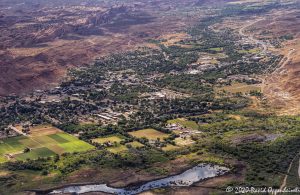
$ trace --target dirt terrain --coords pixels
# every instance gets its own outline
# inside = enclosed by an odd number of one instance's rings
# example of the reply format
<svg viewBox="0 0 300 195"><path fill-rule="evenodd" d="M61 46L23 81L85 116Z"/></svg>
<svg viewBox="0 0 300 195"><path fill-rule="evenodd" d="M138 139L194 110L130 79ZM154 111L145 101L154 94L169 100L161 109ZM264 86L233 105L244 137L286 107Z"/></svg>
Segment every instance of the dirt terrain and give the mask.
<svg viewBox="0 0 300 195"><path fill-rule="evenodd" d="M276 52L284 56L276 71L266 77L265 83L263 91L266 96L270 102L274 107L279 109L279 114L300 114L300 56L300 33L299 35L300 27L300 12L296 11L280 12L281 11L273 13L274 17L266 20L255 26L256 30L256 35L259 31L259 37L262 38L271 37L272 39L288 35L292 36L291 40L285 40L281 43L281 47L277 48L271 48ZM269 29L267 35L262 32L266 29Z"/></svg>
<svg viewBox="0 0 300 195"><path fill-rule="evenodd" d="M214 26L214 29L218 30L225 27L229 27L239 33L241 36L248 37L251 42L256 43L261 46L261 52L272 52L282 56L283 58L277 66L276 71L271 73L267 72L262 79L262 91L270 104L276 111L280 115L292 114L293 115L300 113L300 58L300 12L294 8L290 10L274 10L268 14L245 19L246 18L227 18L225 21ZM284 38L289 35L292 38Z"/></svg>
<svg viewBox="0 0 300 195"><path fill-rule="evenodd" d="M66 73L68 68L90 63L98 56L102 56L114 52L124 51L133 48L149 39L156 38L164 34L172 33L184 28L190 23L200 17L204 13L194 14L193 18L189 17L186 13L177 14L179 7L188 7L199 4L199 1L193 0L183 1L161 1L163 0L117 2L113 1L80 1L74 0L66 2L59 0L49 2L38 0L33 1L23 0L15 0L13 1L0 1L0 8L0 95L8 95L13 93L20 94L35 89L41 89L57 84ZM200 1L204 3L207 1Z"/></svg>

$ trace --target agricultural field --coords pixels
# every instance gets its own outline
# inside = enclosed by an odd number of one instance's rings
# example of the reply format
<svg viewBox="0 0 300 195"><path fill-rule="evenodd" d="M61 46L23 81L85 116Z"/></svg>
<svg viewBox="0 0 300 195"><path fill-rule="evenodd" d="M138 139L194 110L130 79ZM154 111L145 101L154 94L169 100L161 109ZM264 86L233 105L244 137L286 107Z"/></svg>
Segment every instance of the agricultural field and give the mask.
<svg viewBox="0 0 300 195"><path fill-rule="evenodd" d="M117 145L110 147L107 148L107 150L111 152L116 154L128 151L128 148L132 147L133 148L139 148L144 146L144 145L136 141L131 142L125 144L127 145L125 145L117 144Z"/></svg>
<svg viewBox="0 0 300 195"><path fill-rule="evenodd" d="M13 157L17 160L21 160L23 161L27 159L34 159L50 157L55 155L57 153L55 153L51 150L45 147L40 148L32 149L30 152L17 154Z"/></svg>
<svg viewBox="0 0 300 195"><path fill-rule="evenodd" d="M177 146L186 146L191 145L195 143L192 139L191 141L191 138L186 138L186 139L178 137L178 138L175 139L175 142Z"/></svg>
<svg viewBox="0 0 300 195"><path fill-rule="evenodd" d="M113 153L121 153L126 151L129 149L127 147L123 145L118 145L120 146L113 147L109 147L107 150Z"/></svg>
<svg viewBox="0 0 300 195"><path fill-rule="evenodd" d="M145 146L139 142L135 141L131 142L130 142L125 145L130 145L135 148L141 147Z"/></svg>
<svg viewBox="0 0 300 195"><path fill-rule="evenodd" d="M135 131L133 132L129 132L129 134L133 136L138 138L142 138L144 137L149 139L150 140L157 140L159 137L162 141L162 139L169 137L169 135L161 132L154 129L144 129L142 130Z"/></svg>
<svg viewBox="0 0 300 195"><path fill-rule="evenodd" d="M102 144L109 142L113 143L117 142L115 143L120 143L124 138L123 136L119 135L112 135L114 136L110 136L98 138L92 139L92 142Z"/></svg>
<svg viewBox="0 0 300 195"><path fill-rule="evenodd" d="M252 91L261 91L261 88L259 84L254 84L250 85L245 83L233 83L232 85L228 86L221 87L219 88L215 88L215 91L218 92L225 91L231 93L244 93L242 94L250 93Z"/></svg>
<svg viewBox="0 0 300 195"><path fill-rule="evenodd" d="M199 129L199 125L194 121L190 121L186 119L180 118L176 119L170 120L167 121L168 124L177 124L183 127L184 128L188 128L193 130L197 130Z"/></svg>
<svg viewBox="0 0 300 195"><path fill-rule="evenodd" d="M180 147L169 144L162 148L163 151L170 151L175 150L180 148Z"/></svg>
<svg viewBox="0 0 300 195"><path fill-rule="evenodd" d="M46 135L53 135L57 133L62 132L62 131L50 125L38 125L40 126L35 126L31 128L30 129L30 136L32 137Z"/></svg>
<svg viewBox="0 0 300 195"><path fill-rule="evenodd" d="M51 126L38 126L34 127L30 136L21 136L10 138L5 139L0 141L0 162L5 162L11 160L19 160L34 159L53 156L56 154L60 155L64 153L82 152L93 149L94 147L87 143L69 134L63 132L58 129ZM23 151L28 147L29 151Z"/></svg>

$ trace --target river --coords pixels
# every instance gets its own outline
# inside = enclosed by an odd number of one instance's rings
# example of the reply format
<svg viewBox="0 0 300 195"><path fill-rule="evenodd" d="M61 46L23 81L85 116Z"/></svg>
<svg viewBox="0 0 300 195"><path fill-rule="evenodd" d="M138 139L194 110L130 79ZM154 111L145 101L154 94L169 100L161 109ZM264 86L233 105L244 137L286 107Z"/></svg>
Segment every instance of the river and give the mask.
<svg viewBox="0 0 300 195"><path fill-rule="evenodd" d="M72 193L80 194L90 192L102 192L121 195L131 195L136 194L153 189L176 186L189 186L195 183L205 179L211 178L222 175L228 172L230 170L225 167L217 165L206 164L202 163L180 174L148 182L144 184L137 186L129 188L116 188L110 187L105 184L89 185L75 186L71 186L51 191L51 194Z"/></svg>

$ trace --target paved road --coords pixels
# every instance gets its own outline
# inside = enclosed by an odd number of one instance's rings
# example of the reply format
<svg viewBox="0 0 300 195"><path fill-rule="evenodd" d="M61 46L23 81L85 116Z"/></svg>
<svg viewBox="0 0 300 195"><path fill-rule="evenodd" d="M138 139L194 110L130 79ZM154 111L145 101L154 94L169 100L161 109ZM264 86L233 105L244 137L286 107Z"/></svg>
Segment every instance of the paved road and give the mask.
<svg viewBox="0 0 300 195"><path fill-rule="evenodd" d="M240 27L239 34L244 37L248 37L249 40L256 44L260 45L262 48L263 49L262 52L266 52L268 49L268 47L266 43L262 41L258 40L255 37L254 39L254 35L250 34L249 35L245 33L246 29L254 25L259 22L265 20L263 19L259 19L247 24L241 28ZM291 49L287 55L279 62L279 68L278 68L273 72L275 73L279 73L289 62L291 58L291 56L295 51L295 49ZM266 85L266 78L262 79L262 81L261 90L263 94L263 92ZM267 72L266 70L265 74Z"/></svg>
<svg viewBox="0 0 300 195"><path fill-rule="evenodd" d="M266 44L265 42L264 44L264 42L257 39L255 39L253 34L249 34L249 35L245 33L245 30L251 26L259 22L265 20L263 19L260 19L256 20L244 26L239 30L239 34L244 37L247 37L248 39L256 44L261 45L262 49L263 49L262 52L266 52L268 48Z"/></svg>

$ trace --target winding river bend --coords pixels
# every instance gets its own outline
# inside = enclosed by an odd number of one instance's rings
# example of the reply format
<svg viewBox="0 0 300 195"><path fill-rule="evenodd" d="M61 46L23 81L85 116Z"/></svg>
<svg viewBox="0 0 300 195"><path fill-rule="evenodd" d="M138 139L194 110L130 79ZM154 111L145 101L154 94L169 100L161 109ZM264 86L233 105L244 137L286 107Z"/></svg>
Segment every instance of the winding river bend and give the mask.
<svg viewBox="0 0 300 195"><path fill-rule="evenodd" d="M222 175L228 172L230 170L225 167L217 165L205 164L200 164L180 174L168 177L161 179L148 182L142 185L130 188L116 188L110 187L105 184L89 185L75 186L71 186L55 190L51 192L51 194L72 193L80 194L90 192L102 192L121 195L132 195L136 194L153 189L166 187L179 186L189 186L195 183L205 179L211 178Z"/></svg>

